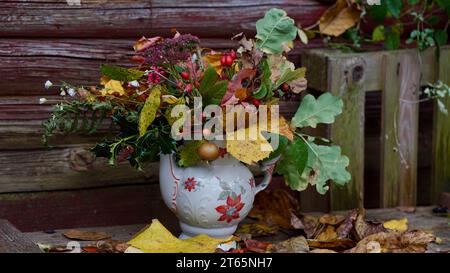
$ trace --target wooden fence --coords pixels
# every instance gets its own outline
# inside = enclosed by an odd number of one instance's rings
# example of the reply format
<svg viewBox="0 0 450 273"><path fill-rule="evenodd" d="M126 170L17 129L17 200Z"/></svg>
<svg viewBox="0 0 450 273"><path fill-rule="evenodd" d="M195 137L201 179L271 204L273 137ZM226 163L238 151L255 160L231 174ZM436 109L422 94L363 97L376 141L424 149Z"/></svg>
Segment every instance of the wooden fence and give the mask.
<svg viewBox="0 0 450 273"><path fill-rule="evenodd" d="M305 52L302 56L302 64L307 67L309 87L319 91L330 91L344 100L344 111L327 131L328 136L335 142L342 146L343 153L350 157L349 169L353 179L344 187L332 187L330 195L330 209L346 209L364 205L364 176L365 126L374 126L365 122L365 103L366 93L372 91L381 91L381 124L379 156L380 160L380 192L379 207L414 206L417 202L417 185L417 164L419 155L419 97L422 87L439 79L448 84L450 83L450 47L445 47L440 49L440 58L436 59L435 48L419 53L416 49L349 54L345 54L330 50L313 50ZM439 194L450 187L450 119L435 108L434 115L432 153L432 176L429 180L431 202L436 204ZM444 102L450 109L450 98Z"/></svg>

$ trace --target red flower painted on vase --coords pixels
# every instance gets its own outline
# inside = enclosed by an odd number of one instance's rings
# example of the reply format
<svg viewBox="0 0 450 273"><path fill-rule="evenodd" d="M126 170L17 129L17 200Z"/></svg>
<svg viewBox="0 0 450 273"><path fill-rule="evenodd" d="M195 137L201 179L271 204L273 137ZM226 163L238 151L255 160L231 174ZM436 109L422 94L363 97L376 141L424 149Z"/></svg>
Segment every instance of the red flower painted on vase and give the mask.
<svg viewBox="0 0 450 273"><path fill-rule="evenodd" d="M240 217L239 214L240 210L244 207L245 204L241 202L241 195L239 195L234 199L230 196L227 197L226 205L222 205L215 208L217 212L221 213L222 214L218 220L219 221L225 221L229 223L230 222L234 219L238 219Z"/></svg>
<svg viewBox="0 0 450 273"><path fill-rule="evenodd" d="M191 178L187 178L184 182L184 188L190 192L190 191L195 190L195 188L197 185L197 183L194 177L189 177Z"/></svg>
<svg viewBox="0 0 450 273"><path fill-rule="evenodd" d="M254 188L255 186L255 180L252 176L249 180L249 184L251 188Z"/></svg>

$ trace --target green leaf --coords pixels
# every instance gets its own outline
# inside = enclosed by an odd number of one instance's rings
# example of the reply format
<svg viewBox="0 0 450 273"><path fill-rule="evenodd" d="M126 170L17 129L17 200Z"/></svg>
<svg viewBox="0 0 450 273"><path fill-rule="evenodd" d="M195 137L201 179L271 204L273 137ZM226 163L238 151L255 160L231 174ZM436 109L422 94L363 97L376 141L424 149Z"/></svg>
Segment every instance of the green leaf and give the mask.
<svg viewBox="0 0 450 273"><path fill-rule="evenodd" d="M377 22L383 22L385 19L387 15L388 9L386 3L386 1L382 0L380 4L381 5L373 5L369 7L368 8L368 14L371 18Z"/></svg>
<svg viewBox="0 0 450 273"><path fill-rule="evenodd" d="M307 164L299 182L299 184L306 184L316 185L316 190L321 194L325 194L329 187L326 184L329 179L340 185L343 185L351 179L351 174L346 169L349 163L348 157L341 155L341 150L339 146L330 146L318 145L312 142L308 142L308 155L309 155Z"/></svg>
<svg viewBox="0 0 450 273"><path fill-rule="evenodd" d="M435 29L434 36L434 40L438 46L442 46L446 44L448 40L448 35L447 31L440 29L436 30Z"/></svg>
<svg viewBox="0 0 450 273"><path fill-rule="evenodd" d="M307 186L301 178L301 176L304 170L308 160L308 150L307 146L303 140L299 138L297 138L285 148L283 152L280 160L277 164L276 169L277 173L281 174L284 176L286 184L290 186L293 190L304 190Z"/></svg>
<svg viewBox="0 0 450 273"><path fill-rule="evenodd" d="M304 127L309 126L315 128L319 122L320 123L330 124L334 122L336 116L342 113L343 101L338 97L334 96L330 93L323 93L317 100L310 94L305 96L302 101L300 106L297 111L292 120L292 124L296 127Z"/></svg>
<svg viewBox="0 0 450 273"><path fill-rule="evenodd" d="M383 25L378 25L373 31L372 36L372 40L376 42L385 40L384 27Z"/></svg>
<svg viewBox="0 0 450 273"><path fill-rule="evenodd" d="M183 167L187 167L195 165L202 161L202 160L197 151L202 144L205 143L205 140L194 140L186 143L180 148L179 153L180 160L178 162L179 166Z"/></svg>
<svg viewBox="0 0 450 273"><path fill-rule="evenodd" d="M280 9L273 8L266 12L264 17L256 22L256 27L257 31L256 38L256 47L260 49L264 52L270 54L277 54L283 52L283 44L287 44L295 39L297 35L297 28L293 19L287 16L286 12Z"/></svg>
<svg viewBox="0 0 450 273"><path fill-rule="evenodd" d="M155 85L152 89L149 96L146 101L140 113L139 120L139 135L142 136L146 133L146 131L149 126L154 120L156 116L156 113L160 105L161 89L163 88L159 85Z"/></svg>
<svg viewBox="0 0 450 273"><path fill-rule="evenodd" d="M394 50L399 48L400 46L400 33L397 31L391 28L387 28L386 30L385 28L385 41L384 46L389 50Z"/></svg>
<svg viewBox="0 0 450 273"><path fill-rule="evenodd" d="M124 82L129 82L140 79L140 78L144 76L144 72L142 71L132 69L128 69L116 66L108 65L101 65L101 72L102 74L110 79L119 81Z"/></svg>
<svg viewBox="0 0 450 273"><path fill-rule="evenodd" d="M420 0L408 0L408 4L410 5L414 5L418 3L419 3Z"/></svg>
<svg viewBox="0 0 450 273"><path fill-rule="evenodd" d="M208 66L204 74L204 76L200 84L199 91L202 96L202 101L204 106L211 105L209 104L219 105L221 101L227 90L228 85L228 81L218 81L218 76L215 70L212 66Z"/></svg>
<svg viewBox="0 0 450 273"><path fill-rule="evenodd" d="M288 69L285 70L281 76L277 81L275 84L275 88L277 88L282 84L286 82L287 83L288 83L294 80L305 77L306 72L306 68L305 67L301 67L294 70Z"/></svg>
<svg viewBox="0 0 450 273"><path fill-rule="evenodd" d="M400 12L403 6L403 4L402 0L385 0L387 7L388 10L390 14L396 18L399 18Z"/></svg>

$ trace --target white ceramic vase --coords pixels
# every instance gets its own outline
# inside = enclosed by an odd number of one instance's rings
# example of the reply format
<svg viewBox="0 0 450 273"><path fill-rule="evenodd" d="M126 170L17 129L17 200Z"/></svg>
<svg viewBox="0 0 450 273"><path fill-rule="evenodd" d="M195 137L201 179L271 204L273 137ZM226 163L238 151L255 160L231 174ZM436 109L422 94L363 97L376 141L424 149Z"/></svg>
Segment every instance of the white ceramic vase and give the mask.
<svg viewBox="0 0 450 273"><path fill-rule="evenodd" d="M266 188L270 182L275 165L278 158L263 163L261 168L264 173L264 180L256 186L254 176L247 167L236 159L228 154L213 161L196 166L185 168L178 167L172 154L160 156L160 188L164 202L178 217L182 233L179 238L192 237L201 234L206 234L212 237L223 238L232 235L235 231L239 222L245 218L252 208L255 195Z"/></svg>

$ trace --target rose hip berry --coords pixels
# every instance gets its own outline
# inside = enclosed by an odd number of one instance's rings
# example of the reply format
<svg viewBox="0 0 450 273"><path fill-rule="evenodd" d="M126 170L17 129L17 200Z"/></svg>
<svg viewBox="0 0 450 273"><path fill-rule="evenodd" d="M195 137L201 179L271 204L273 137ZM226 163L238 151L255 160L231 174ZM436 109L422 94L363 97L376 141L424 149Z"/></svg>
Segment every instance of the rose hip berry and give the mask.
<svg viewBox="0 0 450 273"><path fill-rule="evenodd" d="M252 102L252 104L256 106L257 108L260 104L260 100L256 99L253 99Z"/></svg>
<svg viewBox="0 0 450 273"><path fill-rule="evenodd" d="M231 50L229 54L232 59L235 60L237 57L237 55L235 51L233 50Z"/></svg>
<svg viewBox="0 0 450 273"><path fill-rule="evenodd" d="M233 63L233 58L229 55L227 55L226 58L226 64L227 66L231 66Z"/></svg>
<svg viewBox="0 0 450 273"><path fill-rule="evenodd" d="M284 83L281 85L281 89L286 92L289 91L290 86L286 83Z"/></svg>
<svg viewBox="0 0 450 273"><path fill-rule="evenodd" d="M223 55L220 60L221 65L223 66L227 66L227 56L225 55Z"/></svg>
<svg viewBox="0 0 450 273"><path fill-rule="evenodd" d="M187 72L181 72L180 75L183 79L188 80L190 77L189 73Z"/></svg>

